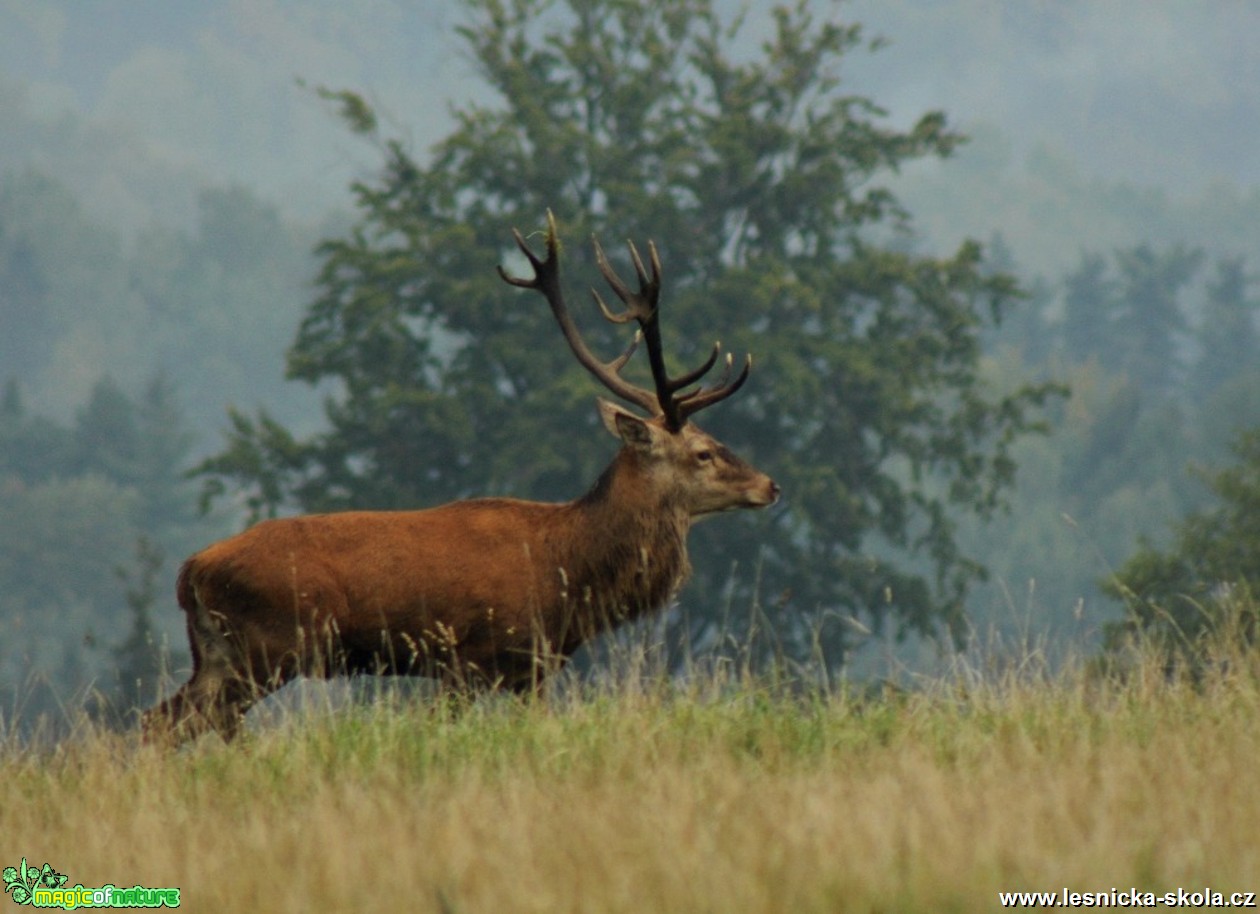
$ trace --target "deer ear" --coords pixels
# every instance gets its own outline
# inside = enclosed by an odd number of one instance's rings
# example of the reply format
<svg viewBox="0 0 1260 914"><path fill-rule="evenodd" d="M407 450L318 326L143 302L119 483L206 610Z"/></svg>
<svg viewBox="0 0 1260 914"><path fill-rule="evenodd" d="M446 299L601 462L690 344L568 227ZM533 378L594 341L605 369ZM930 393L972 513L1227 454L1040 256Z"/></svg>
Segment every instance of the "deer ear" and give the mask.
<svg viewBox="0 0 1260 914"><path fill-rule="evenodd" d="M645 451L651 449L653 438L651 428L646 420L615 404L602 398L598 398L598 406L602 421L611 434L618 438L629 447Z"/></svg>

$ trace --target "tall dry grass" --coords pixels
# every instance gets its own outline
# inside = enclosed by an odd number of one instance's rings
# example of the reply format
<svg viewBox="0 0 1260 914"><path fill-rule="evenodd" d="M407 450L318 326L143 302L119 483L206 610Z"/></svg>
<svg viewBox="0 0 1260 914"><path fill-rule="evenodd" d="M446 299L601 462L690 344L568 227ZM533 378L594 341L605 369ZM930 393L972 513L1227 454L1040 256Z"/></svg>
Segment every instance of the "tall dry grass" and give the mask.
<svg viewBox="0 0 1260 914"><path fill-rule="evenodd" d="M1024 667L998 674L966 669L912 691L801 693L714 676L685 685L636 679L530 704L507 698L423 702L394 699L266 722L232 747L209 738L176 754L138 746L133 738L86 729L50 749L8 744L0 760L0 866L50 863L76 883L180 887L188 911L359 911L379 908L442 912L969 911L996 909L998 891L1214 888L1227 892L1260 890L1260 665L1237 653L1190 677L1141 657L1119 675L1078 668L1051 675Z"/></svg>

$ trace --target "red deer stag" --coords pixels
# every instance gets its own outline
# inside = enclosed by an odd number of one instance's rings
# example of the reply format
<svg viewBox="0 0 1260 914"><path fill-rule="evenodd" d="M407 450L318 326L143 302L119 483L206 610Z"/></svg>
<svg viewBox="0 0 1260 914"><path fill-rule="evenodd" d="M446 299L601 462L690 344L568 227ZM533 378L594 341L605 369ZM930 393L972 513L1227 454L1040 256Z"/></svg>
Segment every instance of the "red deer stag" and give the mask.
<svg viewBox="0 0 1260 914"><path fill-rule="evenodd" d="M717 361L720 346L696 369L674 378L665 371L658 320L660 265L655 246L649 243L650 277L632 243L629 248L640 286L634 292L617 276L595 241L598 268L625 308L616 314L593 292L606 318L619 324L635 320L641 327L626 352L609 362L599 361L582 340L561 295L555 220L548 212L547 259L538 258L517 231L513 236L535 272L530 280L499 271L506 283L543 293L577 360L615 395L652 414L647 419L600 399L602 422L624 445L591 490L572 502L553 504L503 498L473 499L419 511L337 513L268 520L196 553L182 565L176 593L186 616L193 666L191 679L143 717L146 738L177 743L211 729L230 740L250 705L298 675L323 677L356 673L435 676L450 683L526 690L598 632L666 605L690 572L685 541L693 518L721 511L771 505L780 493L774 482L689 422L691 415L736 393L748 376L752 357L730 381L731 358L714 386L695 386ZM655 391L636 386L619 375L640 341L646 344Z"/></svg>

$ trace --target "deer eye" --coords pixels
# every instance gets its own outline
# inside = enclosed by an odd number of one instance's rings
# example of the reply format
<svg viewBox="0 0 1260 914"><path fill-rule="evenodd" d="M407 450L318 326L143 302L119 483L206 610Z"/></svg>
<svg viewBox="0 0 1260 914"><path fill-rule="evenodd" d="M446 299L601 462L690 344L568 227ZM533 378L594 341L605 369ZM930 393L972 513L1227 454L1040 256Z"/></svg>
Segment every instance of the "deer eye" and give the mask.
<svg viewBox="0 0 1260 914"><path fill-rule="evenodd" d="M714 458L714 453L710 450L706 449L697 452L695 456L698 461L703 462L711 462Z"/></svg>

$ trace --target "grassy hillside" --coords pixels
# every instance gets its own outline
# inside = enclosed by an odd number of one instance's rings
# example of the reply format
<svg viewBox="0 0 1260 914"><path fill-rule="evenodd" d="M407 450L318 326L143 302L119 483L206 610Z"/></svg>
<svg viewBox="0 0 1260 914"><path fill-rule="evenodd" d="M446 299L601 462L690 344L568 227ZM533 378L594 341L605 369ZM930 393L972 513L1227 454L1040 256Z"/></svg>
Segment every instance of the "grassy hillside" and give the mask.
<svg viewBox="0 0 1260 914"><path fill-rule="evenodd" d="M1194 682L1146 662L1121 681L1085 673L981 675L970 670L911 692L793 697L756 683L622 685L530 704L511 699L427 703L397 700L268 722L231 747L208 739L175 754L137 746L132 738L88 731L50 751L9 745L0 759L0 865L49 863L74 885L177 886L188 911L627 911L973 911L998 909L998 891L1254 890L1260 887L1260 665L1235 656Z"/></svg>

